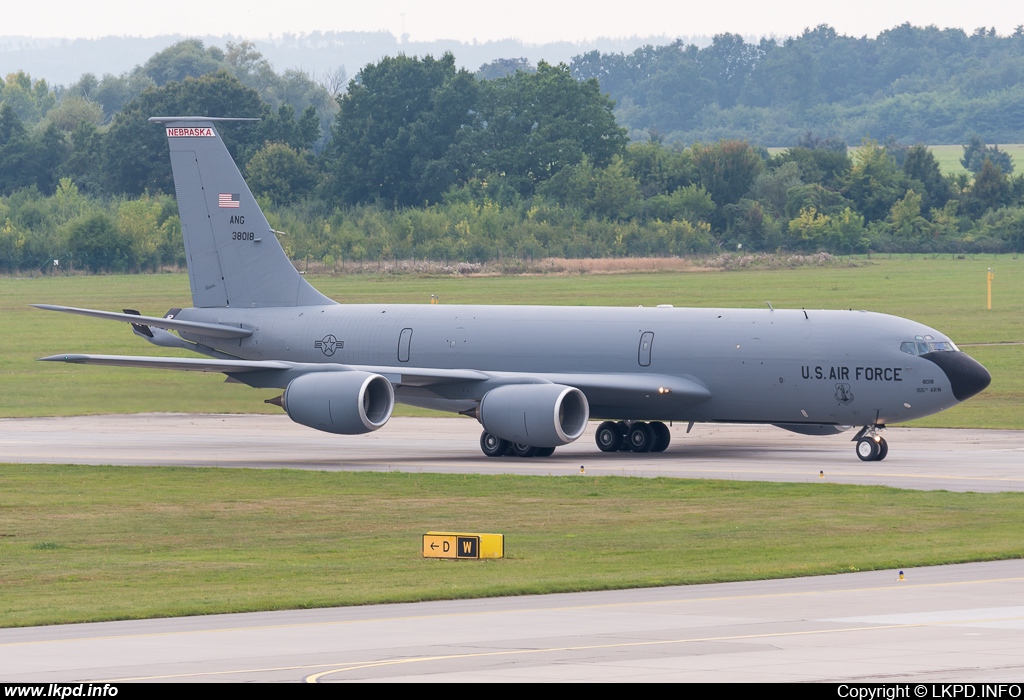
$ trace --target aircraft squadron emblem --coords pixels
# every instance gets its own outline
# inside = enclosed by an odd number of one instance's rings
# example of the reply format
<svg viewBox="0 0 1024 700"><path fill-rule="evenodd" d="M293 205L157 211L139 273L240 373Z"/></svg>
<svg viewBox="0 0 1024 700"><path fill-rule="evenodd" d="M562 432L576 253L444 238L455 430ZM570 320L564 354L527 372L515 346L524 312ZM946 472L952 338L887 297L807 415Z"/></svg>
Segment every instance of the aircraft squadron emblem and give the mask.
<svg viewBox="0 0 1024 700"><path fill-rule="evenodd" d="M330 334L325 336L322 340L315 341L314 344L317 349L321 349L325 356L332 356L336 350L344 347L344 341L338 341L335 336Z"/></svg>
<svg viewBox="0 0 1024 700"><path fill-rule="evenodd" d="M850 403L855 398L850 389L850 384L846 383L837 383L835 395L836 400L846 405Z"/></svg>

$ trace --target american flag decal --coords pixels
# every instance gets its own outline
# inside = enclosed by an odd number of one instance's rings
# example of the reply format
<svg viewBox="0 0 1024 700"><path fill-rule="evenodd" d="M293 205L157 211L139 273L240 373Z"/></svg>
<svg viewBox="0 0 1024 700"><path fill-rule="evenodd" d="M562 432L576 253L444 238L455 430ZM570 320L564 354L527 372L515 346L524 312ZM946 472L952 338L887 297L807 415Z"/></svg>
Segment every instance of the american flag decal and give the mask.
<svg viewBox="0 0 1024 700"><path fill-rule="evenodd" d="M218 196L218 206L221 208L240 208L240 195L236 193L235 194L229 193L220 193Z"/></svg>

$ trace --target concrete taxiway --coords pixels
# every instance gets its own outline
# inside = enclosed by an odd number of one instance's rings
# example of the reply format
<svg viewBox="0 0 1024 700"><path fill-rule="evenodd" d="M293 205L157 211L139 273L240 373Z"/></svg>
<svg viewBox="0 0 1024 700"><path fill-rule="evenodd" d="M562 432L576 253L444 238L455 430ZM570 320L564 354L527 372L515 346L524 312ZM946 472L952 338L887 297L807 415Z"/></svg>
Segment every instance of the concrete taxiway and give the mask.
<svg viewBox="0 0 1024 700"><path fill-rule="evenodd" d="M900 582L896 570L798 579L554 595L133 621L0 630L0 680L29 682L114 681L648 681L1019 682L1024 674L1024 561L1011 561L911 569Z"/></svg>
<svg viewBox="0 0 1024 700"><path fill-rule="evenodd" d="M1024 560L914 569L900 582L896 570L785 580L505 598L86 624L0 630L0 680L33 682L82 681L522 681L798 681L1019 682L1024 671ZM1024 431L889 429L889 457L881 463L861 463L853 453L850 434L824 438L803 436L764 426L673 426L673 444L665 454L599 453L591 433L547 459L485 458L478 449L480 427L474 420L454 418L396 418L378 432L362 436L335 436L308 430L283 416L147 415L0 420L0 453L6 462L549 474L586 474L883 484L907 488L988 491L1024 490Z"/></svg>
<svg viewBox="0 0 1024 700"><path fill-rule="evenodd" d="M891 428L885 434L890 450L884 462L860 462L853 453L852 431L833 437L800 436L774 427L697 424L688 435L684 423L672 426L672 444L664 454L600 453L593 442L594 422L579 441L560 448L548 459L486 458L479 450L480 424L468 418L394 418L378 432L356 436L331 435L305 428L280 415L216 415L144 414L134 415L0 420L0 460L13 463L48 463L286 468L329 470L387 470L555 475L578 474L583 465L587 474L806 482L826 480L842 483L886 485L903 488L986 492L1024 490L1024 431L1003 431Z"/></svg>

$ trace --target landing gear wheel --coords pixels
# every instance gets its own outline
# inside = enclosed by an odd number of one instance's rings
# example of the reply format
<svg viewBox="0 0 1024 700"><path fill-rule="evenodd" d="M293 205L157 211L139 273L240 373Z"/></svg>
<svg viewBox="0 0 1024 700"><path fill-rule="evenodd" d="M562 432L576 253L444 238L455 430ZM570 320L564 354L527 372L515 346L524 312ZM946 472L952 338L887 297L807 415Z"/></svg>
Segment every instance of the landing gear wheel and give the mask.
<svg viewBox="0 0 1024 700"><path fill-rule="evenodd" d="M595 434L595 440L599 449L603 452L614 452L619 450L622 446L624 440L622 430L615 422L610 421L606 421L600 424Z"/></svg>
<svg viewBox="0 0 1024 700"><path fill-rule="evenodd" d="M650 452L655 445L656 439L654 430L647 423L639 422L633 425L628 435L628 443L633 452Z"/></svg>
<svg viewBox="0 0 1024 700"><path fill-rule="evenodd" d="M888 450L887 441L883 438L879 438L878 443L879 451L875 461L880 461L884 460L887 455Z"/></svg>
<svg viewBox="0 0 1024 700"><path fill-rule="evenodd" d="M880 448L879 443L873 438L869 437L865 437L858 440L855 448L858 458L863 461L873 461L877 460L880 453Z"/></svg>
<svg viewBox="0 0 1024 700"><path fill-rule="evenodd" d="M534 456L542 458L552 456L555 450L555 447L547 447L543 448L535 448L535 452Z"/></svg>
<svg viewBox="0 0 1024 700"><path fill-rule="evenodd" d="M501 439L486 431L481 434L480 443L480 447L484 454L489 457L498 457L503 456L507 452L509 445L508 441Z"/></svg>
<svg viewBox="0 0 1024 700"><path fill-rule="evenodd" d="M512 452L514 456L524 458L530 458L536 456L538 448L520 443L512 443Z"/></svg>
<svg viewBox="0 0 1024 700"><path fill-rule="evenodd" d="M651 451L654 452L664 452L669 445L671 440L671 434L669 428L662 422L658 421L649 424L655 435L655 443Z"/></svg>
<svg viewBox="0 0 1024 700"><path fill-rule="evenodd" d="M619 430L621 437L620 445L618 450L627 452L632 451L629 441L630 426L624 421L618 421L614 424Z"/></svg>

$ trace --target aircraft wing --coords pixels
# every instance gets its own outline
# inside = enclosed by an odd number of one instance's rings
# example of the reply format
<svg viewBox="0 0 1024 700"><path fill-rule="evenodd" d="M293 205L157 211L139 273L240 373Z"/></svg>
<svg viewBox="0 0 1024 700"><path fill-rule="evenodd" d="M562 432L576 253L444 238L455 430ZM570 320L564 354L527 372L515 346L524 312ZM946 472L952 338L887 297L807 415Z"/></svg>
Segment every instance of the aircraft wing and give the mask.
<svg viewBox="0 0 1024 700"><path fill-rule="evenodd" d="M396 385L430 388L448 384L481 383L479 394L468 394L473 398L479 398L490 389L507 384L560 384L575 387L583 392L590 403L598 405L617 405L660 395L665 401L678 405L696 404L711 398L711 392L695 379L663 374L607 373L547 373L497 372L467 369L445 369L360 365L331 365L332 368L358 370L380 374ZM309 371L316 371L325 365L301 365Z"/></svg>
<svg viewBox="0 0 1024 700"><path fill-rule="evenodd" d="M60 362L91 365L206 372L218 372L228 374L279 371L288 371L287 381L299 375L313 372L364 371L382 374L392 383L410 386L424 386L472 381L482 381L492 378L490 374L474 370L391 367L296 362L272 360L242 360L110 355L78 354L60 354L39 358L39 361Z"/></svg>
<svg viewBox="0 0 1024 700"><path fill-rule="evenodd" d="M380 374L396 385L426 387L436 385L469 382L481 382L492 378L492 373L482 371L466 369L447 369L354 365L334 365L342 369L362 371ZM310 367L323 367L323 365L306 365Z"/></svg>
<svg viewBox="0 0 1024 700"><path fill-rule="evenodd" d="M537 376L553 383L569 385L582 390L591 404L614 405L643 396L668 395L677 403L697 403L711 398L711 392L704 386L695 380L671 375L620 373L544 373Z"/></svg>
<svg viewBox="0 0 1024 700"><path fill-rule="evenodd" d="M710 391L695 380L671 375L615 373L540 373L490 372L468 369L421 368L384 366L305 363L275 360L256 360L77 354L59 354L38 359L45 361L65 363L234 374L274 373L265 380L241 380L251 385L282 388L299 375L318 372L362 371L380 374L396 385L430 388L442 385L472 383L481 383L481 394L492 388L506 384L554 383L572 386L581 390L592 404L612 405L657 395L664 395L675 403L698 403L711 397Z"/></svg>

